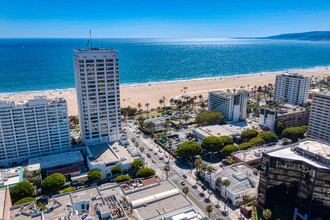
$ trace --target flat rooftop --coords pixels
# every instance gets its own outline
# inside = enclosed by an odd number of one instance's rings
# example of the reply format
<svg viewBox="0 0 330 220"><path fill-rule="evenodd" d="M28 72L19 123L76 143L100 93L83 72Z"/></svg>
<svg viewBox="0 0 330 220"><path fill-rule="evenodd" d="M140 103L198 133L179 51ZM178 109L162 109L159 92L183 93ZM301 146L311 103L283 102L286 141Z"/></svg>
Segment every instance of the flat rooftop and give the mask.
<svg viewBox="0 0 330 220"><path fill-rule="evenodd" d="M140 207L133 209L138 212L141 219L150 219L162 215L178 210L191 207L192 205L180 192L171 196L165 196L164 198L151 202L145 204ZM126 196L130 202L141 199L161 193L177 189L171 182L167 181L163 181L159 185L152 187L139 191L132 193Z"/></svg>
<svg viewBox="0 0 330 220"><path fill-rule="evenodd" d="M251 148L246 150L242 150L237 152L232 153L232 155L245 162L251 161L254 160L259 159L261 158L263 153L269 151L277 149L283 147L282 145L276 144L267 144L265 145L259 146Z"/></svg>
<svg viewBox="0 0 330 220"><path fill-rule="evenodd" d="M250 128L250 126L245 122L239 122L237 123L221 125L213 125L201 127L199 127L195 129L194 130L204 136L235 136L239 135L245 130L251 129Z"/></svg>
<svg viewBox="0 0 330 220"><path fill-rule="evenodd" d="M325 143L322 143L318 141L308 140L309 141L304 141L288 147L277 150L272 151L267 153L269 156L288 159L301 161L312 165L316 167L327 169L330 169L330 145Z"/></svg>
<svg viewBox="0 0 330 220"><path fill-rule="evenodd" d="M253 168L249 166L244 163L239 163L232 165L217 173L212 176L213 179L217 179L219 176L223 180L227 178L231 183L227 188L229 192L233 193L234 195L250 189L257 189L259 180L259 178L258 174Z"/></svg>
<svg viewBox="0 0 330 220"><path fill-rule="evenodd" d="M114 162L125 161L125 163L129 163L133 162L133 160L139 157L140 157L140 153L134 147L130 146L121 146L119 142L115 142L111 144L101 144L89 146L88 147L92 155L91 160L92 161L102 163Z"/></svg>
<svg viewBox="0 0 330 220"><path fill-rule="evenodd" d="M16 168L12 168L0 170L0 188L1 188L8 185L9 186L13 184L16 184L22 181L23 181L23 167L14 167Z"/></svg>
<svg viewBox="0 0 330 220"><path fill-rule="evenodd" d="M61 165L65 165L79 162L84 161L84 159L80 151L69 151L71 152L67 152L55 154L34 158L29 159L27 168L31 171L36 170L40 168L49 168Z"/></svg>
<svg viewBox="0 0 330 220"><path fill-rule="evenodd" d="M50 97L49 98L46 96L36 96L32 99L28 100L12 101L8 101L6 100L4 101L0 101L0 109L3 108L8 108L23 107L36 106L52 104L61 103L66 103L66 100L62 98Z"/></svg>

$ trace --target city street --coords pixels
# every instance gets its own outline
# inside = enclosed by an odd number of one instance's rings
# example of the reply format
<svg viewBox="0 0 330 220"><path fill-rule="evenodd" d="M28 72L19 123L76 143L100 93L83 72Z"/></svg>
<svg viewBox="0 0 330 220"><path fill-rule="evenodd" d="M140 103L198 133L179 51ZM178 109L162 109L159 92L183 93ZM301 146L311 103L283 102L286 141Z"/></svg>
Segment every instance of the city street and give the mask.
<svg viewBox="0 0 330 220"><path fill-rule="evenodd" d="M200 186L196 185L196 178L191 174L195 172L190 167L177 161L161 148L150 139L148 138L144 138L142 134L137 138L137 136L134 132L136 131L131 123L131 127L123 123L123 128L125 128L127 133L128 139L131 140L134 136L137 142L139 142L139 146L145 147L143 153L145 156L146 166L153 168L156 172L161 178L166 179L166 174L163 170L163 168L166 164L170 165L171 169L168 175L169 179L180 189L183 187L180 183L184 182L185 186L188 186L190 190L186 197L201 211L207 215L208 214L205 209L207 205L211 204L213 207L213 211L211 214L211 219L215 219L219 218L226 219L237 219L240 214L239 208L233 210L228 207L227 206L227 210L230 216L224 216L220 213L224 208L224 204L223 199L219 201L217 197L213 193L209 196L208 190L203 190ZM166 153L169 157L168 159L164 156ZM183 177L184 173L187 178ZM161 161L160 157L164 158ZM149 154L150 158L146 156Z"/></svg>

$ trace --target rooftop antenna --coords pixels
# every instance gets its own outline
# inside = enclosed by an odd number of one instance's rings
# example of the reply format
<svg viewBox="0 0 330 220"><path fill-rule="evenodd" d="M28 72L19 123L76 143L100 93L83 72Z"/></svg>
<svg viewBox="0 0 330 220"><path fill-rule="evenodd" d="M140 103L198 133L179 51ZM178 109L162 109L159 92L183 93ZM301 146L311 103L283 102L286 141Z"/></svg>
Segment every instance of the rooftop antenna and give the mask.
<svg viewBox="0 0 330 220"><path fill-rule="evenodd" d="M92 38L91 29L90 32L90 37L91 49L93 48L92 45Z"/></svg>

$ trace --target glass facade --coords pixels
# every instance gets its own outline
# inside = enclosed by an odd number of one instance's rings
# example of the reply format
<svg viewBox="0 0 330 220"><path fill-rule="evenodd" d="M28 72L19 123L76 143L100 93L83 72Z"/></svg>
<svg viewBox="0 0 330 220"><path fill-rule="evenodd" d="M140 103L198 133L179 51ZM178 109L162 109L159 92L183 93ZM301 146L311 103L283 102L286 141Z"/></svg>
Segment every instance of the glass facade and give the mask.
<svg viewBox="0 0 330 220"><path fill-rule="evenodd" d="M304 215L307 214L309 219L318 218L329 219L330 213L330 170L326 168L320 168L306 162L276 157L272 157L264 153L262 162L260 180L258 192L258 202L265 207L273 210L280 205L285 207L293 212L294 208L297 208L299 213Z"/></svg>

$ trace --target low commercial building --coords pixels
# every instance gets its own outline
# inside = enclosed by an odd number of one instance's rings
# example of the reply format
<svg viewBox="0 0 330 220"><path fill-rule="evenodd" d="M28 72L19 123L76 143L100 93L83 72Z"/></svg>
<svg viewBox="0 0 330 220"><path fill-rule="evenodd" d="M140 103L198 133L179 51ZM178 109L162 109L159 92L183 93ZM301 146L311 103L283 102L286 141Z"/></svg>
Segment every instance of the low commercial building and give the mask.
<svg viewBox="0 0 330 220"><path fill-rule="evenodd" d="M37 212L36 205L32 202L19 205L10 208L10 219L21 220L38 219L42 220L55 219L70 219L77 220L84 219L88 220L107 219L127 220L132 219L155 220L207 220L208 218L198 212L193 208L192 203L188 201L174 185L170 181L158 182L157 178L152 178L143 180L147 185L138 189L128 193L122 190L122 186L111 183L97 187L92 187L67 193L56 195L48 199L48 204L46 205L47 211L41 212ZM147 184L148 181L156 181L158 184ZM135 181L141 181L139 178Z"/></svg>
<svg viewBox="0 0 330 220"><path fill-rule="evenodd" d="M8 187L11 188L14 186L18 183L23 181L23 167L15 167L13 168L12 168L0 170L0 189L3 189Z"/></svg>
<svg viewBox="0 0 330 220"><path fill-rule="evenodd" d="M200 141L202 141L205 137L212 136L228 136L232 138L239 137L242 132L251 128L246 122L241 122L237 123L221 125L212 125L208 126L198 127L192 130L192 134Z"/></svg>
<svg viewBox="0 0 330 220"><path fill-rule="evenodd" d="M208 110L216 110L220 112L224 117L225 120L228 121L235 122L242 121L246 119L246 112L248 96L248 91L244 90L240 90L236 93L234 93L219 91L213 91L209 92L208 106Z"/></svg>
<svg viewBox="0 0 330 220"><path fill-rule="evenodd" d="M324 142L313 140L304 140L302 142L264 153L263 155L258 194L258 201L263 207L275 210L285 209L291 212L293 219L328 219L330 211L330 189L329 185L330 169L330 145Z"/></svg>
<svg viewBox="0 0 330 220"><path fill-rule="evenodd" d="M123 172L127 172L131 170L131 166L132 162L136 159L142 159L144 163L144 158L142 154L138 152L137 148L130 145L126 145L124 146L119 143L121 142L116 142L109 144L100 144L87 147L88 156L87 157L87 164L90 170L96 169L102 171L102 178L112 177L111 171L113 167L118 166L122 168Z"/></svg>
<svg viewBox="0 0 330 220"><path fill-rule="evenodd" d="M76 177L88 171L87 170L85 165L83 156L80 151L70 151L68 152L55 154L42 157L35 158L29 159L29 163L26 167L30 172L34 172L40 169L46 169L48 175L55 173L60 173L66 177L67 181L71 181L73 177Z"/></svg>
<svg viewBox="0 0 330 220"><path fill-rule="evenodd" d="M281 122L284 126L284 128L296 127L299 126L308 125L310 113L310 110L308 110L302 107L288 104L284 104L286 105L282 105L277 109L265 107L261 107L259 119L259 125L264 126L270 129L270 131L274 132L276 125L277 122Z"/></svg>
<svg viewBox="0 0 330 220"><path fill-rule="evenodd" d="M243 202L242 197L244 195L248 195L252 198L256 198L258 190L259 178L258 171L244 163L239 163L230 166L219 172L211 173L211 180L209 175L206 172L205 179L206 183L210 185L210 187L218 192L222 197L227 199L233 205L237 206ZM216 180L220 177L223 183L224 180L229 180L230 184L226 189L220 182L219 184ZM204 175L203 172L202 170L202 175Z"/></svg>
<svg viewBox="0 0 330 220"><path fill-rule="evenodd" d="M261 163L263 153L268 151L280 148L283 146L275 143L270 143L272 144L268 144L251 148L250 149L238 151L231 154L231 156L235 161L237 163L242 162L246 164L250 165L258 163Z"/></svg>

